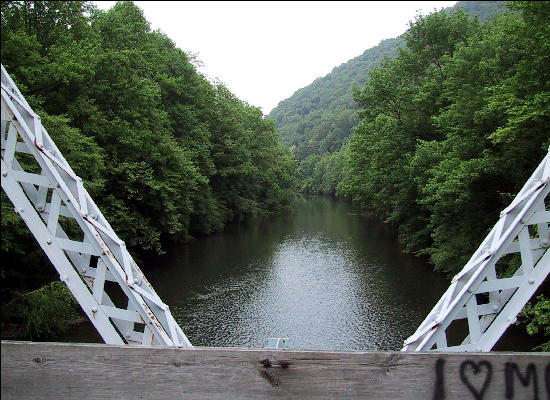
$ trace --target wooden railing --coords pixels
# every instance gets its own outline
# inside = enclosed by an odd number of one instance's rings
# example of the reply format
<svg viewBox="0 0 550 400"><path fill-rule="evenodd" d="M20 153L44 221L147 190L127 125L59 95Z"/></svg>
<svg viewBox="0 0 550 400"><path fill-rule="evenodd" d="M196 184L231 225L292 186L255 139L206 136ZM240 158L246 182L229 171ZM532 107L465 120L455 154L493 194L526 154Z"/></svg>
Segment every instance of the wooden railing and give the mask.
<svg viewBox="0 0 550 400"><path fill-rule="evenodd" d="M336 399L340 398L403 399L550 399L550 353L414 353L392 352L329 352L253 349L215 348L180 349L171 347L155 347L1 341L1 399L263 399Z"/></svg>

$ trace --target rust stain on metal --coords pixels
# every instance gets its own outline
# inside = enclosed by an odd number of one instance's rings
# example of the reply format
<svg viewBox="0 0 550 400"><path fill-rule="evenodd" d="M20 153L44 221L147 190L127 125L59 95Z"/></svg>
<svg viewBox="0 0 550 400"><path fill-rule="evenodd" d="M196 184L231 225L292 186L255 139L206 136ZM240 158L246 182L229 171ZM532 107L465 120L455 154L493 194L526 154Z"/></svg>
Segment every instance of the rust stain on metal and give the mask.
<svg viewBox="0 0 550 400"><path fill-rule="evenodd" d="M143 302L142 305L146 311L154 325L160 330L162 330L164 329L158 321L158 320L154 314L152 312L145 302Z"/></svg>

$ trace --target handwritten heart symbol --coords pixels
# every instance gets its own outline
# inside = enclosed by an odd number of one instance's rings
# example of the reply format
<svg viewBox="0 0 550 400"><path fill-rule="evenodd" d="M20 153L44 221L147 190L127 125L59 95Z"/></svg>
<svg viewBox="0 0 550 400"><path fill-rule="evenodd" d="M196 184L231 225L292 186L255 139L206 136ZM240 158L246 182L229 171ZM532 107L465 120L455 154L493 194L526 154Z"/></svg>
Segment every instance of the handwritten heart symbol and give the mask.
<svg viewBox="0 0 550 400"><path fill-rule="evenodd" d="M472 361L467 360L462 363L460 367L460 376L462 381L468 388L474 396L476 400L482 400L484 393L488 386L490 382L492 375L492 367L490 363L486 361L482 361L476 364ZM474 376L480 374L482 367L486 367L486 376L480 391L472 384L466 375L465 371L468 366L470 366L473 372Z"/></svg>

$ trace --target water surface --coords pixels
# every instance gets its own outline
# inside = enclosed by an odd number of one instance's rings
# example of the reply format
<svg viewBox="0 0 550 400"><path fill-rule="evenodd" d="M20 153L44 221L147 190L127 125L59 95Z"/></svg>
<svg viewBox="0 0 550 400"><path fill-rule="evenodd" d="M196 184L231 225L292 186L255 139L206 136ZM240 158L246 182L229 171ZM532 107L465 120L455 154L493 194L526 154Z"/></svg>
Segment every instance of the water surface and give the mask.
<svg viewBox="0 0 550 400"><path fill-rule="evenodd" d="M240 224L225 232L170 249L169 253L146 265L144 271L164 302L169 304L174 316L192 343L199 346L262 347L267 337L288 337L293 349L342 350L399 350L405 338L412 334L446 289L448 283L423 262L403 254L392 233L378 221L360 215L348 203L323 197L307 199L299 205L293 214Z"/></svg>

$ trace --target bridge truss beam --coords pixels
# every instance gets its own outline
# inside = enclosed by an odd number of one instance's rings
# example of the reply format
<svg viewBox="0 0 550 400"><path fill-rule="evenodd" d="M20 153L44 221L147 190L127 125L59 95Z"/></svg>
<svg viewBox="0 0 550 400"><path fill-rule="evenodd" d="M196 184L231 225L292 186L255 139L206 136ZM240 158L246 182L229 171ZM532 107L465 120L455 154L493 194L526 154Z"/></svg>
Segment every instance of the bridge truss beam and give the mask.
<svg viewBox="0 0 550 400"><path fill-rule="evenodd" d="M548 209L550 186L550 148L549 152L509 206L501 212L499 220L465 266L452 280L450 286L414 334L404 342L403 351L466 351L485 352L490 351L509 326L515 322L518 314L550 273L550 232L549 228L550 216ZM504 274L505 263L514 262L513 256L519 265L513 274L508 273Z"/></svg>
<svg viewBox="0 0 550 400"><path fill-rule="evenodd" d="M119 238L83 186L82 179L75 174L41 123L40 118L31 108L2 65L1 72L1 186L23 220L60 275L60 279L65 283L103 339L108 344L136 344L193 347L173 317L168 307L160 298L130 255L123 241Z"/></svg>

